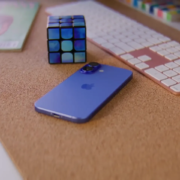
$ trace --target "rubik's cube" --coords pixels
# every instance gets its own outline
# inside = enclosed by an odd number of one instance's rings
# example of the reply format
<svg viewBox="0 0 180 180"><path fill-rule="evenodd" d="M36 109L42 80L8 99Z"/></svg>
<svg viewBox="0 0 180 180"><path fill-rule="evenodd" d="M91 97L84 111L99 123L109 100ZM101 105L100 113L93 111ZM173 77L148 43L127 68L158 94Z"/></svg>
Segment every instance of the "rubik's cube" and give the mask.
<svg viewBox="0 0 180 180"><path fill-rule="evenodd" d="M60 64L71 63L85 63L87 58L86 57L86 25L84 16L80 15L77 15L73 16L48 16L47 35L48 57L50 65L51 64L57 64L62 63Z"/></svg>

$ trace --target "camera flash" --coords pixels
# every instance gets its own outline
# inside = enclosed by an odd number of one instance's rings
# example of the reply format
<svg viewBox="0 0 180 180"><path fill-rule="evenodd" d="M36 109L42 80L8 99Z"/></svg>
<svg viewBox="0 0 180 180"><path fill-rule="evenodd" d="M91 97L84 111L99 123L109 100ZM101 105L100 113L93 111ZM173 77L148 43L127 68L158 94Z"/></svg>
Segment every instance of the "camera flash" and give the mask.
<svg viewBox="0 0 180 180"><path fill-rule="evenodd" d="M99 70L99 72L104 72L104 70Z"/></svg>

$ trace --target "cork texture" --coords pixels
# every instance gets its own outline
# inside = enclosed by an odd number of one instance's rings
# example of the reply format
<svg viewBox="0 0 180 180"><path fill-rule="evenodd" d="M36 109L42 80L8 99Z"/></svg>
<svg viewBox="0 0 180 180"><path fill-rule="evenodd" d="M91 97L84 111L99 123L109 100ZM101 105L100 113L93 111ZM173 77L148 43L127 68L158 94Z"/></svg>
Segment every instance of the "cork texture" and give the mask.
<svg viewBox="0 0 180 180"><path fill-rule="evenodd" d="M180 180L180 97L173 95L153 82L104 51L87 41L88 62L94 61L123 68L129 69L133 71L133 78L128 85L119 92L101 111L96 114L92 120L84 124L76 124L37 113L34 109L34 102L83 66L80 64L70 64L52 65L48 64L47 54L46 21L45 8L59 3L42 3L41 7L22 52L1 52L0 59L0 138L24 178L28 180L92 180L131 180ZM179 40L180 36L176 31L131 9L116 2L105 2L110 6L131 17L168 36Z"/></svg>

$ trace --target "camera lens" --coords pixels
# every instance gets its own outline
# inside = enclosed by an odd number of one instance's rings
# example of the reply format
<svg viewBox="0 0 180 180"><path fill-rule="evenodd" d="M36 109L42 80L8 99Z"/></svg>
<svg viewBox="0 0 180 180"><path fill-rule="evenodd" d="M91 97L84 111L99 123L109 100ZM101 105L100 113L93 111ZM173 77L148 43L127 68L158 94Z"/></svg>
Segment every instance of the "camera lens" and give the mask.
<svg viewBox="0 0 180 180"><path fill-rule="evenodd" d="M90 62L92 63L87 64L83 67L82 67L80 71L82 72L80 73L86 74L90 74L95 72L102 66L100 64L95 62Z"/></svg>
<svg viewBox="0 0 180 180"><path fill-rule="evenodd" d="M93 62L92 62L87 65L94 67L99 66L99 63Z"/></svg>
<svg viewBox="0 0 180 180"><path fill-rule="evenodd" d="M86 66L82 69L85 71L92 71L93 69L93 67L87 66Z"/></svg>

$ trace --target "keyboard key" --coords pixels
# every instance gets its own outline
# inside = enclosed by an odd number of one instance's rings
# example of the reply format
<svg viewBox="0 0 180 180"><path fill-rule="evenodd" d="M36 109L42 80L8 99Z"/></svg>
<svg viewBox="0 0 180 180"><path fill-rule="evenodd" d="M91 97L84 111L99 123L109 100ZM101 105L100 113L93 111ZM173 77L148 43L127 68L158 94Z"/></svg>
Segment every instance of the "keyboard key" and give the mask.
<svg viewBox="0 0 180 180"><path fill-rule="evenodd" d="M146 39L148 40L148 41L153 43L155 45L160 43L159 40L151 37L151 38Z"/></svg>
<svg viewBox="0 0 180 180"><path fill-rule="evenodd" d="M120 57L125 60L129 60L135 57L130 54L126 54L121 56Z"/></svg>
<svg viewBox="0 0 180 180"><path fill-rule="evenodd" d="M172 77L172 79L179 83L180 81L180 75L179 75Z"/></svg>
<svg viewBox="0 0 180 180"><path fill-rule="evenodd" d="M177 83L173 80L171 79L167 79L162 81L161 81L164 85L168 86L168 87L176 84Z"/></svg>
<svg viewBox="0 0 180 180"><path fill-rule="evenodd" d="M134 34L131 33L126 31L121 34L123 35L127 38L131 38L129 37Z"/></svg>
<svg viewBox="0 0 180 180"><path fill-rule="evenodd" d="M171 41L167 43L172 46L176 46L180 45L178 42L174 41Z"/></svg>
<svg viewBox="0 0 180 180"><path fill-rule="evenodd" d="M115 38L110 35L104 35L106 36L102 36L100 37L107 41ZM99 36L100 36L100 35L99 34Z"/></svg>
<svg viewBox="0 0 180 180"><path fill-rule="evenodd" d="M122 39L119 40L122 42L127 43L132 41L132 39L126 37Z"/></svg>
<svg viewBox="0 0 180 180"><path fill-rule="evenodd" d="M179 51L174 47L170 48L168 48L165 50L171 53L174 53Z"/></svg>
<svg viewBox="0 0 180 180"><path fill-rule="evenodd" d="M145 69L149 67L149 65L145 63L141 62L141 63L135 65L136 67L142 70L143 69Z"/></svg>
<svg viewBox="0 0 180 180"><path fill-rule="evenodd" d="M100 38L95 38L92 40L99 44L107 43L108 42L104 39L99 37Z"/></svg>
<svg viewBox="0 0 180 180"><path fill-rule="evenodd" d="M134 35L128 36L128 37L134 40L134 39L141 38L137 35L136 35L132 34Z"/></svg>
<svg viewBox="0 0 180 180"><path fill-rule="evenodd" d="M113 47L113 48L108 49L114 53L114 54L119 55L126 53L121 49L117 47Z"/></svg>
<svg viewBox="0 0 180 180"><path fill-rule="evenodd" d="M180 59L176 60L174 62L179 65L180 65Z"/></svg>
<svg viewBox="0 0 180 180"><path fill-rule="evenodd" d="M120 41L118 39L112 38L114 39L109 39L108 42L112 43L115 44L113 43L118 43Z"/></svg>
<svg viewBox="0 0 180 180"><path fill-rule="evenodd" d="M161 73L153 68L151 68L146 70L145 69L145 73L146 73L154 78L159 81L166 79L167 79L167 76Z"/></svg>
<svg viewBox="0 0 180 180"><path fill-rule="evenodd" d="M144 48L144 47L140 44L136 42L132 41L126 44L128 44L128 45L136 49L136 50Z"/></svg>
<svg viewBox="0 0 180 180"><path fill-rule="evenodd" d="M126 52L130 52L135 50L135 49L129 46L124 43L116 43L115 45L120 48Z"/></svg>
<svg viewBox="0 0 180 180"><path fill-rule="evenodd" d="M164 65L171 69L178 67L178 65L176 63L172 62L168 63L167 63Z"/></svg>
<svg viewBox="0 0 180 180"><path fill-rule="evenodd" d="M180 67L176 67L178 68L174 68L173 70L180 74Z"/></svg>
<svg viewBox="0 0 180 180"><path fill-rule="evenodd" d="M168 54L170 55L166 55L165 58L171 61L177 59L178 57L177 56L173 54Z"/></svg>
<svg viewBox="0 0 180 180"><path fill-rule="evenodd" d="M178 84L170 87L173 91L178 92L180 92L180 84Z"/></svg>
<svg viewBox="0 0 180 180"><path fill-rule="evenodd" d="M138 59L144 62L151 60L151 58L149 56L145 55L141 56L139 56Z"/></svg>
<svg viewBox="0 0 180 180"><path fill-rule="evenodd" d="M160 41L165 42L170 41L170 38L164 36L164 37L159 38Z"/></svg>
<svg viewBox="0 0 180 180"><path fill-rule="evenodd" d="M142 37L140 38L145 38L147 40L151 38L154 38L150 35L146 34L142 34L138 36Z"/></svg>
<svg viewBox="0 0 180 180"><path fill-rule="evenodd" d="M158 44L162 43L163 42L159 39L156 40Z"/></svg>
<svg viewBox="0 0 180 180"><path fill-rule="evenodd" d="M135 42L140 43L144 43L148 41L142 38L137 38L139 39L134 39Z"/></svg>
<svg viewBox="0 0 180 180"><path fill-rule="evenodd" d="M96 34L89 31L87 33L87 37L91 39L96 37L97 35Z"/></svg>
<svg viewBox="0 0 180 180"><path fill-rule="evenodd" d="M158 46L152 46L154 47L150 47L149 49L155 52L162 50L162 48Z"/></svg>
<svg viewBox="0 0 180 180"><path fill-rule="evenodd" d="M125 38L127 37L121 34L117 35L116 38L120 40Z"/></svg>
<svg viewBox="0 0 180 180"><path fill-rule="evenodd" d="M180 50L180 45L178 46L173 47L176 48L179 52Z"/></svg>
<svg viewBox="0 0 180 180"><path fill-rule="evenodd" d="M110 35L109 35L105 32L101 31L103 32L97 34L97 36L99 36L103 38L103 39L107 39L105 38L109 39L114 37Z"/></svg>
<svg viewBox="0 0 180 180"><path fill-rule="evenodd" d="M129 63L133 65L141 62L141 61L136 58L134 58L127 61L129 62Z"/></svg>
<svg viewBox="0 0 180 180"><path fill-rule="evenodd" d="M180 57L180 51L177 52L173 54L177 56Z"/></svg>
<svg viewBox="0 0 180 180"><path fill-rule="evenodd" d="M108 49L111 48L116 47L112 44L107 42L108 43L104 43L100 45Z"/></svg>
<svg viewBox="0 0 180 180"><path fill-rule="evenodd" d="M146 47L149 47L153 45L155 45L151 42L147 42L149 41L142 43L140 44L144 46Z"/></svg>
<svg viewBox="0 0 180 180"><path fill-rule="evenodd" d="M178 74L176 72L172 70L168 70L168 71L163 72L166 76L171 77L175 76L176 75Z"/></svg>
<svg viewBox="0 0 180 180"><path fill-rule="evenodd" d="M168 55L170 53L165 50L160 50L162 51L158 51L157 53L162 56Z"/></svg>
<svg viewBox="0 0 180 180"><path fill-rule="evenodd" d="M156 33L151 35L153 36L151 37L158 38L162 38L164 36L162 34Z"/></svg>
<svg viewBox="0 0 180 180"><path fill-rule="evenodd" d="M172 48L172 46L170 44L166 43L165 42L166 46L166 50L168 48Z"/></svg>
<svg viewBox="0 0 180 180"><path fill-rule="evenodd" d="M161 72L163 72L167 70L169 70L169 68L167 68L167 67L163 65L158 65L160 66L155 67L155 69Z"/></svg>
<svg viewBox="0 0 180 180"><path fill-rule="evenodd" d="M162 43L164 44L158 45L159 48L164 49L168 48L168 45L166 43Z"/></svg>

